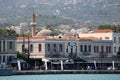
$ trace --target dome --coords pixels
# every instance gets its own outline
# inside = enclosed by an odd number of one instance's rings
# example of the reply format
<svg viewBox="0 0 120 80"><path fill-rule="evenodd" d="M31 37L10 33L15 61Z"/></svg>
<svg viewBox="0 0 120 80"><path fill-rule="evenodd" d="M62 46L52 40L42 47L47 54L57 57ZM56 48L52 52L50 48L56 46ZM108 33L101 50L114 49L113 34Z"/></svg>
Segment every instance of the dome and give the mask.
<svg viewBox="0 0 120 80"><path fill-rule="evenodd" d="M36 36L50 36L54 33L52 31L47 29L42 29L44 30L39 31Z"/></svg>

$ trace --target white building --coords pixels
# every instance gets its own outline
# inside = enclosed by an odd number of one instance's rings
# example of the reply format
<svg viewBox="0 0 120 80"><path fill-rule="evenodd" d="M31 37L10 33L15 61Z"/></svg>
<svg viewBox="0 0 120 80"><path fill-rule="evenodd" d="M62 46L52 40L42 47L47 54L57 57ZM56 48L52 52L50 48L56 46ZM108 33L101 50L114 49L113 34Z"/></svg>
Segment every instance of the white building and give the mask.
<svg viewBox="0 0 120 80"><path fill-rule="evenodd" d="M16 37L8 36L0 36L0 64L6 63L4 64L6 64L13 60L15 58L17 58L16 51Z"/></svg>
<svg viewBox="0 0 120 80"><path fill-rule="evenodd" d="M81 33L80 32L79 37L94 37L98 38L102 40L112 40L113 44L112 46L113 46L112 50L113 48L113 55L117 55L117 54L120 50L120 33L116 33L109 29L105 29L103 30L96 30L91 32L85 33Z"/></svg>
<svg viewBox="0 0 120 80"><path fill-rule="evenodd" d="M25 21L24 23L20 23L20 25L18 26L14 26L14 25L9 28L12 29L16 31L16 33L21 34L23 34L26 30L28 27L28 25Z"/></svg>
<svg viewBox="0 0 120 80"><path fill-rule="evenodd" d="M62 58L79 57L83 56L92 57L99 57L99 55L102 51L102 53L107 55L107 57L111 57L113 52L112 49L112 44L113 46L112 40L102 40L95 38L86 38L88 39L84 38L76 39L71 40L69 37L65 37L55 38L47 36L46 37L44 36L36 36L34 37L30 37L29 40L29 44L28 43L28 38L19 37L17 40L17 51L24 52L25 48L27 52L28 48L30 48L29 49L30 54L30 58L42 58L40 59L49 58ZM28 46L30 47L27 46L30 45Z"/></svg>

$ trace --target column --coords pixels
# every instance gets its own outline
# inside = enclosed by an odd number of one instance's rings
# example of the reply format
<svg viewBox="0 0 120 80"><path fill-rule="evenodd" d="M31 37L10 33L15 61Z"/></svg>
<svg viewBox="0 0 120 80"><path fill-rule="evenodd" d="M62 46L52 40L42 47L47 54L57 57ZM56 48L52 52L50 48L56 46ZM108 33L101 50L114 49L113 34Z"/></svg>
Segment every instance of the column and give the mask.
<svg viewBox="0 0 120 80"><path fill-rule="evenodd" d="M112 69L115 70L115 64L113 60L112 63Z"/></svg>
<svg viewBox="0 0 120 80"><path fill-rule="evenodd" d="M60 60L61 66L61 70L63 70L63 62L64 61Z"/></svg>
<svg viewBox="0 0 120 80"><path fill-rule="evenodd" d="M5 51L7 51L7 42L8 42L5 38Z"/></svg>
<svg viewBox="0 0 120 80"><path fill-rule="evenodd" d="M21 64L19 58L17 61L18 66L18 70L21 71Z"/></svg>
<svg viewBox="0 0 120 80"><path fill-rule="evenodd" d="M95 60L94 63L95 71L97 69L96 62Z"/></svg>
<svg viewBox="0 0 120 80"><path fill-rule="evenodd" d="M45 61L45 70L48 70L47 63L47 61Z"/></svg>

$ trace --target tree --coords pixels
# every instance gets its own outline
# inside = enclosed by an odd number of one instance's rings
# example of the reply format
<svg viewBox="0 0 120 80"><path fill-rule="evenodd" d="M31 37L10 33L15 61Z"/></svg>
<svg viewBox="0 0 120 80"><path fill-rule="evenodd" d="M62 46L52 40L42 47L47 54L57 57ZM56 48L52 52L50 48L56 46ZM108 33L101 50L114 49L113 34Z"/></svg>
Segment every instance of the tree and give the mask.
<svg viewBox="0 0 120 80"><path fill-rule="evenodd" d="M112 25L106 24L108 25L101 25L97 28L100 29L110 29L114 31L115 32L120 32L120 25Z"/></svg>

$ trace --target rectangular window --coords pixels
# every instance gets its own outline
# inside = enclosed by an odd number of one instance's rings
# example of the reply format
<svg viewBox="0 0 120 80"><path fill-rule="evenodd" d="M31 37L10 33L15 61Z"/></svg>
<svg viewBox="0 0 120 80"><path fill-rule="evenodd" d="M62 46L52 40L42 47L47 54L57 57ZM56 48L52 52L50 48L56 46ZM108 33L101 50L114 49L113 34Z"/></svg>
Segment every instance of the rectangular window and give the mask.
<svg viewBox="0 0 120 80"><path fill-rule="evenodd" d="M91 46L89 44L89 52L91 52Z"/></svg>
<svg viewBox="0 0 120 80"><path fill-rule="evenodd" d="M116 43L116 37L114 37L114 43Z"/></svg>
<svg viewBox="0 0 120 80"><path fill-rule="evenodd" d="M3 41L3 51L5 51L5 41Z"/></svg>
<svg viewBox="0 0 120 80"><path fill-rule="evenodd" d="M59 48L60 46L60 52L62 52L62 44L60 44Z"/></svg>
<svg viewBox="0 0 120 80"><path fill-rule="evenodd" d="M48 46L48 52L50 52L50 44L48 44L47 48Z"/></svg>
<svg viewBox="0 0 120 80"><path fill-rule="evenodd" d="M84 46L84 51L87 52L87 45Z"/></svg>
<svg viewBox="0 0 120 80"><path fill-rule="evenodd" d="M3 63L5 63L5 56L3 56Z"/></svg>
<svg viewBox="0 0 120 80"><path fill-rule="evenodd" d="M111 46L109 46L109 53L111 53Z"/></svg>
<svg viewBox="0 0 120 80"><path fill-rule="evenodd" d="M116 53L116 47L114 47L114 53Z"/></svg>
<svg viewBox="0 0 120 80"><path fill-rule="evenodd" d="M104 38L108 40L109 38L110 37L106 37Z"/></svg>
<svg viewBox="0 0 120 80"><path fill-rule="evenodd" d="M109 48L110 47L106 46L106 53L109 53Z"/></svg>
<svg viewBox="0 0 120 80"><path fill-rule="evenodd" d="M97 47L95 45L94 47L94 51L96 54L97 51Z"/></svg>
<svg viewBox="0 0 120 80"><path fill-rule="evenodd" d="M101 46L101 52L104 52L104 46Z"/></svg>
<svg viewBox="0 0 120 80"><path fill-rule="evenodd" d="M23 43L22 48L22 52L25 52L25 45Z"/></svg>
<svg viewBox="0 0 120 80"><path fill-rule="evenodd" d="M80 51L83 52L83 45L80 45Z"/></svg>
<svg viewBox="0 0 120 80"><path fill-rule="evenodd" d="M97 53L99 53L99 46L96 46L97 50Z"/></svg>
<svg viewBox="0 0 120 80"><path fill-rule="evenodd" d="M120 47L119 46L118 51L120 51Z"/></svg>
<svg viewBox="0 0 120 80"><path fill-rule="evenodd" d="M13 42L9 42L9 49L13 49Z"/></svg>
<svg viewBox="0 0 120 80"><path fill-rule="evenodd" d="M0 42L0 53L2 49L1 48L2 48L1 45L1 40Z"/></svg>
<svg viewBox="0 0 120 80"><path fill-rule="evenodd" d="M119 38L119 44L120 42L120 36Z"/></svg>
<svg viewBox="0 0 120 80"><path fill-rule="evenodd" d="M54 45L54 52L58 51L57 50L57 47L55 43Z"/></svg>

